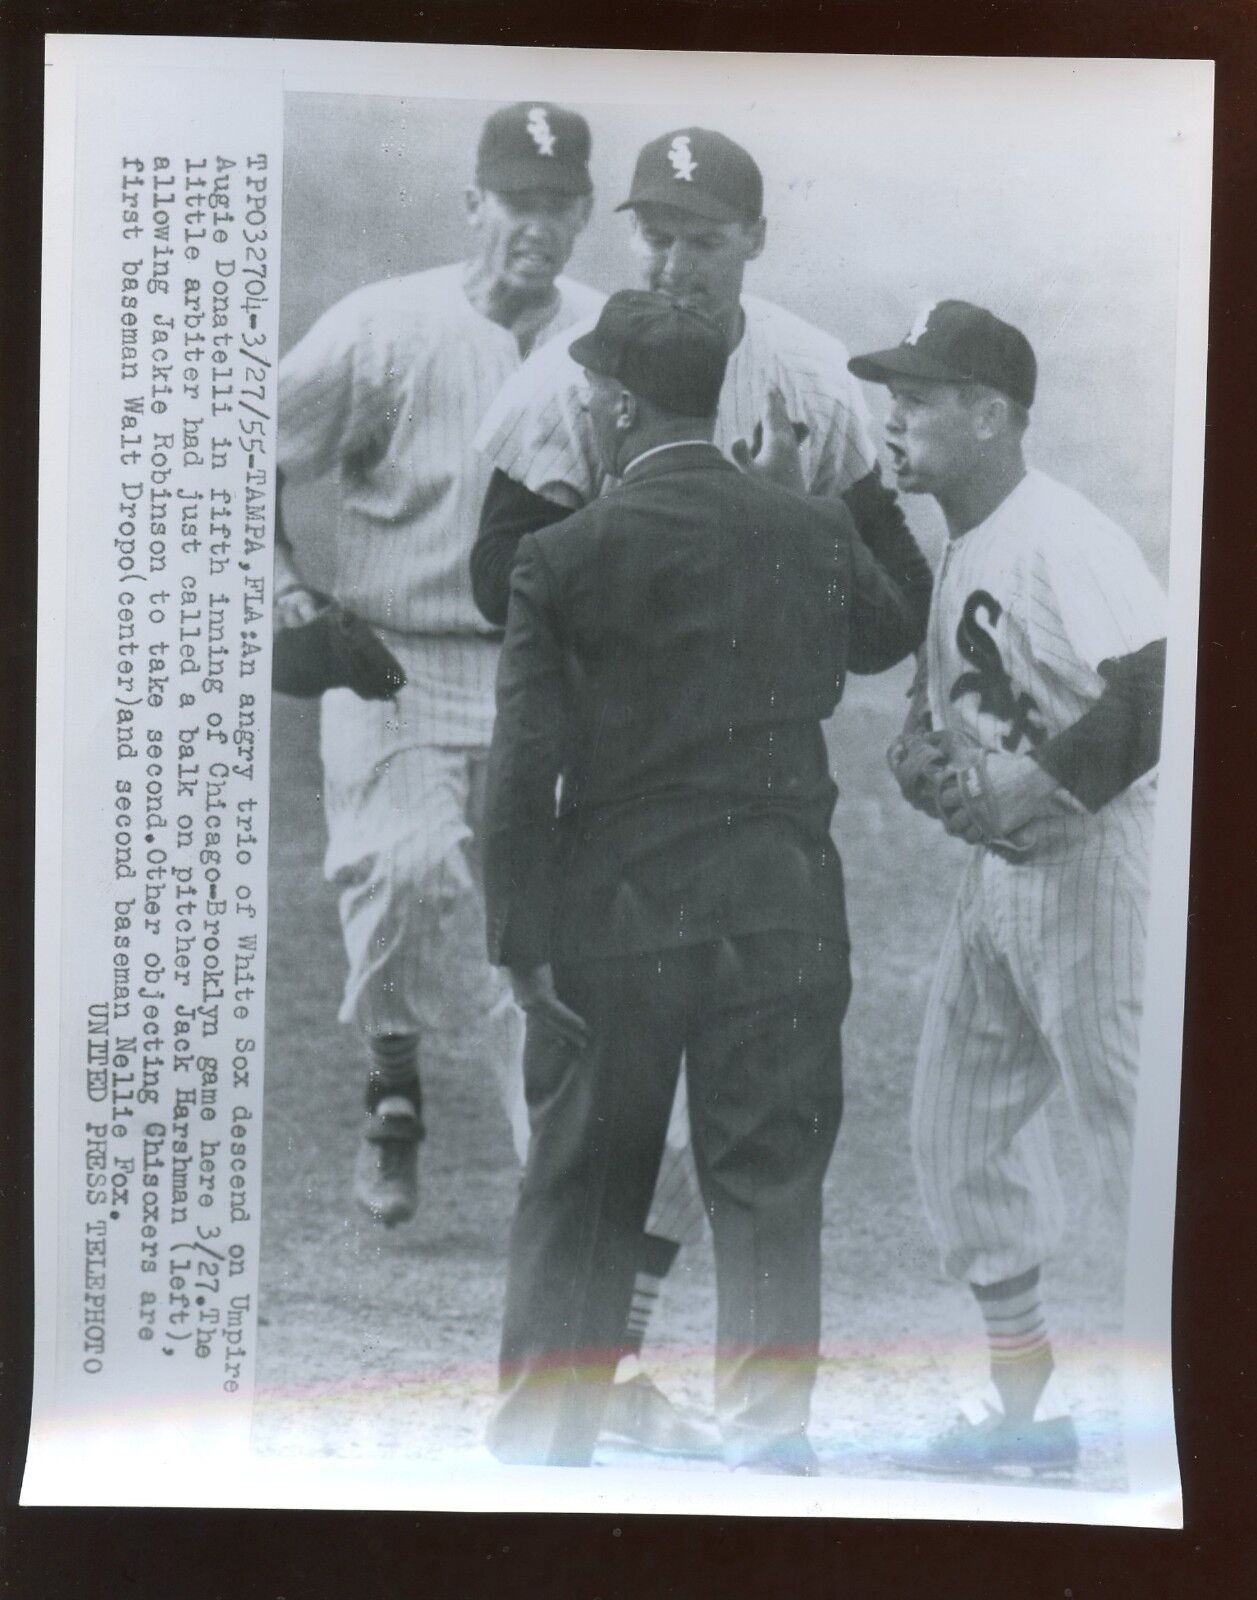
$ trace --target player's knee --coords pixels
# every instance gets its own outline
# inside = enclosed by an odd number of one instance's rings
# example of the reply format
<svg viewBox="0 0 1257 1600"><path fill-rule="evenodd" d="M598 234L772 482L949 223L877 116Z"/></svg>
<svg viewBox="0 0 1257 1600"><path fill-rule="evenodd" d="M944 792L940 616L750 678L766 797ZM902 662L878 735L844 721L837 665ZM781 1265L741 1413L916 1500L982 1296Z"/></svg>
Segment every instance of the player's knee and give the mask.
<svg viewBox="0 0 1257 1600"><path fill-rule="evenodd" d="M412 837L399 840L378 858L375 876L388 892L426 906L438 914L451 908L472 888L471 875L461 849L461 841L453 841L444 849L428 837Z"/></svg>

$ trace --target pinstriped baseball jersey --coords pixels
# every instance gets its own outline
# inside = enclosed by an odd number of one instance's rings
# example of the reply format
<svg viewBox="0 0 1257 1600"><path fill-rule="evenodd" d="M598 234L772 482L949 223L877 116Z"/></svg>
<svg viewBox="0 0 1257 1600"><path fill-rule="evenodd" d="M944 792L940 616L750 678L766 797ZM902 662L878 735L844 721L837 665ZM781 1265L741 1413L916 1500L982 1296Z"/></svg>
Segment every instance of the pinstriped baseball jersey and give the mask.
<svg viewBox="0 0 1257 1600"><path fill-rule="evenodd" d="M847 370L848 353L840 341L767 301L748 295L742 297L745 326L742 338L730 356L717 414L715 442L726 454L737 439L751 440L756 424L763 419L771 389L780 388L792 419L806 424L809 432L800 452L809 493L836 496L873 470L876 462L863 395ZM567 352L572 338L564 338L533 354L515 377L506 383L485 418L475 443L489 462L537 494L554 496L555 485L564 485L584 503L596 498L605 485L586 411L582 372Z"/></svg>
<svg viewBox="0 0 1257 1600"><path fill-rule="evenodd" d="M488 404L522 361L514 334L474 310L462 290L463 265L456 264L370 285L347 296L322 316L280 364L278 466L292 482L338 473L341 500L336 555L335 595L372 623L401 633L425 635L483 635L488 629L472 598L467 562L490 472L471 444ZM596 313L605 296L560 276L556 312L536 337L547 340Z"/></svg>
<svg viewBox="0 0 1257 1600"><path fill-rule="evenodd" d="M1033 468L985 522L948 542L935 586L926 646L932 723L990 751L1027 752L1067 729L1094 705L1107 685L1097 669L1103 662L1130 654L1166 634L1165 599L1131 538L1080 494ZM1113 826L1148 797L1156 778L1151 773L1096 815ZM1019 837L1041 843L1057 829L1048 818Z"/></svg>

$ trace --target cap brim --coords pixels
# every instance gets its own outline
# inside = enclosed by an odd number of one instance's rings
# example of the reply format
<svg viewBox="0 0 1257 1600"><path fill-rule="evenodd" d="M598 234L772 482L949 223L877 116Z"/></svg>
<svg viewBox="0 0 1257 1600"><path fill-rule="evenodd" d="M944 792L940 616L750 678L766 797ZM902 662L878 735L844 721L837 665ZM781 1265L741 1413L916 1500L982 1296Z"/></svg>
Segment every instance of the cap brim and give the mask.
<svg viewBox="0 0 1257 1600"><path fill-rule="evenodd" d="M885 383L899 377L917 378L943 382L971 382L972 375L919 351L913 346L901 345L894 348L848 359L848 371L862 380L877 383Z"/></svg>
<svg viewBox="0 0 1257 1600"><path fill-rule="evenodd" d="M573 341L569 348L569 354L574 362L585 369L606 376L615 376L616 353L598 337L596 329L592 329Z"/></svg>
<svg viewBox="0 0 1257 1600"><path fill-rule="evenodd" d="M659 205L686 212L708 221L725 222L746 222L755 220L717 197L683 182L666 181L659 185L649 185L633 191L628 199L616 207L616 211L635 210L644 205Z"/></svg>
<svg viewBox="0 0 1257 1600"><path fill-rule="evenodd" d="M533 191L549 191L575 197L592 193L592 184L587 172L581 168L545 158L525 159L501 162L477 170L476 183L480 188L507 195Z"/></svg>

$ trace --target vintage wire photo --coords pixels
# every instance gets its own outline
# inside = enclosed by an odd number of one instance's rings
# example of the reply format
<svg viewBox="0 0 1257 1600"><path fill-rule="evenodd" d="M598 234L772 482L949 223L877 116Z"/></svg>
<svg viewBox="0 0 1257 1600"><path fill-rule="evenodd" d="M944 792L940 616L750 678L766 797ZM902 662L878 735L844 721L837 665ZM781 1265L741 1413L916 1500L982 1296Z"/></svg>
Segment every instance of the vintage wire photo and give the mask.
<svg viewBox="0 0 1257 1600"><path fill-rule="evenodd" d="M146 96L119 98L110 39L53 40L49 180L71 186L74 222L48 238L44 402L41 612L84 624L47 645L41 669L65 720L41 725L39 1152L41 1358L26 1499L75 1503L100 1452L126 1455L132 1503L761 1512L1181 1524L1168 1331L1202 457L1211 75L1202 63L643 55L397 47L140 42ZM61 914L67 873L93 887L86 919Z"/></svg>

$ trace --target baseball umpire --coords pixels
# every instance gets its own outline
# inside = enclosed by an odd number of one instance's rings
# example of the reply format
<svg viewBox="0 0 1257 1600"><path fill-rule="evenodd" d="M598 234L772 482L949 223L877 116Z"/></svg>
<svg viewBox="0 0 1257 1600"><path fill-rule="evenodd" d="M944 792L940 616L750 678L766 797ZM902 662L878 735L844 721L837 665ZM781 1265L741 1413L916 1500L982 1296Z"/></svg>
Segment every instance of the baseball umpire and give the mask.
<svg viewBox="0 0 1257 1600"><path fill-rule="evenodd" d="M624 1337L639 1241L653 1194L681 1061L685 1058L694 1154L713 1233L719 1295L716 1408L728 1464L802 1475L818 1470L806 1431L819 1339L821 1186L841 1118L841 1027L850 987L841 866L828 830L835 797L821 724L836 708L847 670L882 671L918 647L926 623L921 556L907 532L876 561L842 507L792 494L740 473L712 443L729 348L725 329L703 312L647 290L616 293L570 354L588 373L588 417L602 469L622 483L570 517L523 540L515 563L488 780L485 869L491 958L506 966L528 1022L525 1075L532 1139L511 1238L499 1401L489 1445L504 1460L587 1465Z"/></svg>
<svg viewBox="0 0 1257 1600"><path fill-rule="evenodd" d="M466 565L489 475L471 441L493 395L532 349L596 312L603 296L559 276L591 211L590 132L582 116L547 103L524 103L493 112L484 125L465 208L476 246L470 260L362 288L330 308L286 356L280 369L278 465L291 482L335 474L340 492L335 542L334 639L344 641L346 614L369 626L395 662L380 698L366 698L380 678L345 672L346 683L322 696L321 743L328 842L325 873L338 888L348 974L339 1018L361 1030L367 1053L366 1118L354 1176L354 1197L371 1216L389 1226L412 1216L417 1204L417 1150L424 1133L419 1054L428 1029L465 1026L482 1039L489 1018L489 1052L510 1109L511 1058L522 1049L523 1024L502 978L483 961L483 907L474 847L491 726L499 639L474 606ZM276 558L276 628L310 625L324 600L307 587L290 544L281 535ZM457 984L436 982L437 942L473 953ZM520 1157L528 1134L521 1104L512 1113Z"/></svg>
<svg viewBox="0 0 1257 1600"><path fill-rule="evenodd" d="M853 373L890 388L887 446L901 490L936 497L950 535L935 587L925 652L926 685L890 758L906 798L974 848L944 940L922 1030L913 1107L913 1147L925 1207L948 1273L970 1285L987 1328L992 1383L965 1407L954 1428L896 1460L931 1473L1070 1472L1079 1456L1076 1429L1058 1392L1039 1290L1040 1269L1062 1233L1063 1207L1046 1125L1046 1101L1063 1088L1093 1174L1121 1217L1126 1214L1136 1099L1148 878L1165 659L1165 600L1130 537L1081 496L1024 463L1023 442L1036 389L1036 360L1025 335L982 308L951 299L923 308L901 345L852 360Z"/></svg>

